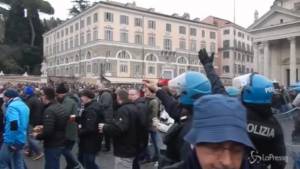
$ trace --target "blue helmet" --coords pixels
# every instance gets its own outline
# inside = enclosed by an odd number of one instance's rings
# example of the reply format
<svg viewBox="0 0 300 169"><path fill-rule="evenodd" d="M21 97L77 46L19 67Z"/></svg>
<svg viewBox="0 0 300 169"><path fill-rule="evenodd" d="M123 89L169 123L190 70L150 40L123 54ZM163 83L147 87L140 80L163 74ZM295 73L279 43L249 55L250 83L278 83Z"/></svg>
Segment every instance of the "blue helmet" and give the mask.
<svg viewBox="0 0 300 169"><path fill-rule="evenodd" d="M236 88L238 87L229 86L231 87L226 87L226 91L229 96L232 97L238 97L239 96L241 92L240 89Z"/></svg>
<svg viewBox="0 0 300 169"><path fill-rule="evenodd" d="M209 81L206 76L201 73L192 71L191 71L184 73L169 81L169 87L171 90L175 90L177 96L179 96L179 102L184 105L192 106L194 101L195 100L199 97L203 95L211 94L211 85Z"/></svg>
<svg viewBox="0 0 300 169"><path fill-rule="evenodd" d="M243 88L242 95L242 100L244 103L257 104L271 104L272 102L272 98L274 90L273 83L263 75L252 73L249 77L249 83Z"/></svg>

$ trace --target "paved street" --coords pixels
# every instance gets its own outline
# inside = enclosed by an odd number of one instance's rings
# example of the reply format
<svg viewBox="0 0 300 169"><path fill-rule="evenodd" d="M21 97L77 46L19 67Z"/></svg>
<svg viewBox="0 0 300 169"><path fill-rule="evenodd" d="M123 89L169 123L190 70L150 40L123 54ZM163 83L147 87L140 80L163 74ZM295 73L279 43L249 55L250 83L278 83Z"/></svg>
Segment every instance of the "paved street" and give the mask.
<svg viewBox="0 0 300 169"><path fill-rule="evenodd" d="M113 157L111 152L109 153L102 153L102 152L98 155L97 162L101 169L113 169L113 161L114 163ZM36 161L34 161L30 159L26 159L26 163L28 167L28 169L42 169L43 167L43 163L44 163L43 159ZM155 169L153 162L143 166L142 169ZM64 169L65 163L64 159L62 157L61 159L61 169Z"/></svg>
<svg viewBox="0 0 300 169"><path fill-rule="evenodd" d="M292 169L293 163L293 156L292 158L293 152L300 152L300 145L292 145L291 140L291 134L293 130L294 126L293 120L291 119L286 119L284 120L279 120L283 128L284 133L285 137L285 142L287 146L288 162L286 169ZM113 165L114 160L113 159L112 152L108 153L102 153L102 152L98 155L97 159L97 163L100 165L101 169L112 169L114 164ZM43 159L38 161L34 161L29 159L26 159L27 164L29 169L42 169L43 167ZM154 165L153 163L142 166L142 169L155 169ZM65 165L65 162L63 158L61 158L61 163L62 169Z"/></svg>

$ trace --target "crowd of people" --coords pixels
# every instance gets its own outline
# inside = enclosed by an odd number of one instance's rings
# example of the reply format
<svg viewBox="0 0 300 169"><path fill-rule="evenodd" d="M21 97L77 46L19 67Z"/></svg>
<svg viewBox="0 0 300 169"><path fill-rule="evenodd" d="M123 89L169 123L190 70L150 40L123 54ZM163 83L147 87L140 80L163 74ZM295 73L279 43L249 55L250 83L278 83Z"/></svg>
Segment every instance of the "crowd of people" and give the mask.
<svg viewBox="0 0 300 169"><path fill-rule="evenodd" d="M284 169L286 165L286 150L282 128L272 112L272 104L274 100L273 82L266 77L257 73L247 74L246 83L238 87L225 88L216 73L213 66L214 55L209 56L205 50L199 50L199 59L207 74L190 71L182 74L171 80L162 80L157 84L144 79L142 88L120 88L116 89L93 86L77 86L73 84L62 83L45 85L4 85L0 90L1 95L0 103L1 107L0 120L1 134L0 169L23 169L28 168L24 159L24 154L36 160L44 157L44 169L61 169L60 159L62 155L66 162L66 169L101 169L101 164L96 159L99 151L109 152L113 149L114 163L114 169L140 169L142 163L155 162L155 168L164 169ZM162 123L168 121L163 113L173 120L172 124L165 130ZM295 125L294 138L300 138L299 125ZM74 146L78 146L78 153L74 154ZM40 142L44 143L41 148ZM254 157L262 157L258 159Z"/></svg>

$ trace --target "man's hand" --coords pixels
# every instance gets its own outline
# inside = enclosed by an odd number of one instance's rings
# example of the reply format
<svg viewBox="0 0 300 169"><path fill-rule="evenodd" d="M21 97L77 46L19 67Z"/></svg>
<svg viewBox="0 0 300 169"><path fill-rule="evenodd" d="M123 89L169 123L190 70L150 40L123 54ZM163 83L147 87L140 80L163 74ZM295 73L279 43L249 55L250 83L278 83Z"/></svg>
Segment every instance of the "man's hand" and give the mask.
<svg viewBox="0 0 300 169"><path fill-rule="evenodd" d="M76 120L76 115L70 115L69 120L69 122L75 122Z"/></svg>
<svg viewBox="0 0 300 169"><path fill-rule="evenodd" d="M144 86L148 88L152 93L156 93L159 88L153 83L151 83L148 81L143 80Z"/></svg>
<svg viewBox="0 0 300 169"><path fill-rule="evenodd" d="M208 55L206 49L201 49L198 54L199 59L202 64L202 65L206 65L206 64L210 63L212 64L214 60L214 53L212 53L210 57Z"/></svg>
<svg viewBox="0 0 300 169"><path fill-rule="evenodd" d="M34 132L30 134L33 138L34 138L38 137L36 136L40 134L36 132Z"/></svg>
<svg viewBox="0 0 300 169"><path fill-rule="evenodd" d="M103 129L105 125L104 123L99 123L98 126L99 133L103 133Z"/></svg>

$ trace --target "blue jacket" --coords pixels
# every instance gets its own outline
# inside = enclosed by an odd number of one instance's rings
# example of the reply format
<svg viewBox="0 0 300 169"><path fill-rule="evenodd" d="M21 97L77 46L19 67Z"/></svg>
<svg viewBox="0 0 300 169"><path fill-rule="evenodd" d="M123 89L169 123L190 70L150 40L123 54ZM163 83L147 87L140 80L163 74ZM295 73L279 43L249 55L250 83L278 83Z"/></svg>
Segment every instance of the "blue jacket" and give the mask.
<svg viewBox="0 0 300 169"><path fill-rule="evenodd" d="M18 147L18 146L22 147L26 142L27 138L27 132L29 121L29 109L27 105L18 97L17 97L13 99L12 99L6 104L5 121L5 125L3 137L3 141L5 144L12 145Z"/></svg>

